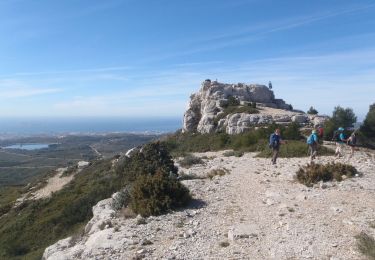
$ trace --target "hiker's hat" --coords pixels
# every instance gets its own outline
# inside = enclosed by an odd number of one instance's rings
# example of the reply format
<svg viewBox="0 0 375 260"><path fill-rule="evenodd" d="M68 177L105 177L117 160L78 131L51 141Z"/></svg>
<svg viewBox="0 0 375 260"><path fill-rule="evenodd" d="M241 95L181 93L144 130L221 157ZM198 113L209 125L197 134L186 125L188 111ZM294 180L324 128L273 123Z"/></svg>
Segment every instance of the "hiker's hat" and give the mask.
<svg viewBox="0 0 375 260"><path fill-rule="evenodd" d="M316 134L318 132L316 130L312 130L312 134Z"/></svg>
<svg viewBox="0 0 375 260"><path fill-rule="evenodd" d="M338 130L340 131L344 131L344 128L343 127L339 127Z"/></svg>

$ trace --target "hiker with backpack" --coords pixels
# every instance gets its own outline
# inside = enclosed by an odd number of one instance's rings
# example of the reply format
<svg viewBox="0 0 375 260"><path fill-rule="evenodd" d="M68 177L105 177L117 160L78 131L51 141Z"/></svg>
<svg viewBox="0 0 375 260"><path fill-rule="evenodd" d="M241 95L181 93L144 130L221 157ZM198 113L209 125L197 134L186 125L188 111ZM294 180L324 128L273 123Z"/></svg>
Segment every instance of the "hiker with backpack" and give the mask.
<svg viewBox="0 0 375 260"><path fill-rule="evenodd" d="M324 129L320 124L317 129L317 133L319 140L320 143L323 144L324 130Z"/></svg>
<svg viewBox="0 0 375 260"><path fill-rule="evenodd" d="M342 150L343 152L343 147L345 142L347 141L344 133L344 129L343 127L339 127L337 131L335 131L334 136L333 138L336 143L336 149L335 154L336 158L342 157L343 155Z"/></svg>
<svg viewBox="0 0 375 260"><path fill-rule="evenodd" d="M275 132L270 135L269 146L272 150L272 159L271 161L274 166L275 164L279 154L280 145L282 144L286 144L286 141L281 140L280 129L276 128Z"/></svg>
<svg viewBox="0 0 375 260"><path fill-rule="evenodd" d="M307 138L307 142L309 149L310 159L311 164L315 158L316 158L318 146L318 142L319 138L318 139L317 131L313 129L311 135Z"/></svg>
<svg viewBox="0 0 375 260"><path fill-rule="evenodd" d="M351 149L351 153L349 157L350 158L352 158L356 149L356 143L357 139L356 135L356 131L355 130L347 140L347 144L349 145Z"/></svg>

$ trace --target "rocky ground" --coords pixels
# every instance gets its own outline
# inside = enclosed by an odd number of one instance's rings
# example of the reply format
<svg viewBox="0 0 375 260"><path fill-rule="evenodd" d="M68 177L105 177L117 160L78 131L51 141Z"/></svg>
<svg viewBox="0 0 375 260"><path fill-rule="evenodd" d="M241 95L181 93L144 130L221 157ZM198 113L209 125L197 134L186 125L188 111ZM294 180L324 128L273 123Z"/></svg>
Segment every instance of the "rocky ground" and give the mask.
<svg viewBox="0 0 375 260"><path fill-rule="evenodd" d="M355 236L364 231L375 236L375 163L374 152L362 149L351 160L339 159L353 165L360 171L360 176L337 183L318 184L310 188L296 182L293 177L298 168L308 162L308 158L279 159L277 167L272 166L268 159L256 158L254 153L248 153L240 157L224 157L223 152L196 154L205 158L203 165L197 165L189 169L182 169L186 175L206 176L208 172L217 169L228 169L227 174L210 178L187 180L183 181L191 190L194 200L188 208L157 217L125 219L123 213L112 211L111 204L112 198L99 202L94 208L94 218L86 225L85 235L64 239L46 249L44 259L227 259L365 259L357 250ZM317 162L322 163L333 161L334 157L320 157Z"/></svg>

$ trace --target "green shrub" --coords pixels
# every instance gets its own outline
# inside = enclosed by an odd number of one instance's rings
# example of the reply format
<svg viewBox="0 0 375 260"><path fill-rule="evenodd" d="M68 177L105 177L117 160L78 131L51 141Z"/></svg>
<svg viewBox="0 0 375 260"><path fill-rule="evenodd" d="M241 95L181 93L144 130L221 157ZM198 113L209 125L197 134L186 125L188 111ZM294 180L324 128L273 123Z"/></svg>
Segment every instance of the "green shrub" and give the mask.
<svg viewBox="0 0 375 260"><path fill-rule="evenodd" d="M309 110L308 109L307 114L314 115L318 114L318 112L312 105Z"/></svg>
<svg viewBox="0 0 375 260"><path fill-rule="evenodd" d="M117 211L128 205L130 201L130 192L128 188L126 188L116 193L114 197L111 205L113 209Z"/></svg>
<svg viewBox="0 0 375 260"><path fill-rule="evenodd" d="M227 103L223 105L223 107L234 106L238 106L240 105L240 101L236 98L232 96L228 96L227 101Z"/></svg>
<svg viewBox="0 0 375 260"><path fill-rule="evenodd" d="M9 203L9 204L4 205L0 207L0 217L5 214L9 212L11 209L13 204Z"/></svg>
<svg viewBox="0 0 375 260"><path fill-rule="evenodd" d="M325 122L324 127L324 139L329 141L333 138L334 131L340 127L352 127L357 120L357 118L351 108L345 108L345 109L339 106L335 106L334 111L333 110L331 118Z"/></svg>
<svg viewBox="0 0 375 260"><path fill-rule="evenodd" d="M357 170L353 166L345 164L339 163L329 163L325 165L317 164L310 164L302 167L297 171L296 176L298 181L303 184L307 186L311 186L315 183L322 181L324 182L333 180L341 181L343 175L348 177L352 177L357 174Z"/></svg>
<svg viewBox="0 0 375 260"><path fill-rule="evenodd" d="M370 259L375 259L375 239L366 233L364 232L361 233L355 237L357 240L357 246L359 251Z"/></svg>
<svg viewBox="0 0 375 260"><path fill-rule="evenodd" d="M182 133L177 133L169 136L162 141L174 157L184 156L188 153L195 152L200 152L215 151L227 148L229 144L231 137L225 133L207 134Z"/></svg>
<svg viewBox="0 0 375 260"><path fill-rule="evenodd" d="M300 126L298 123L294 122L293 122L283 129L282 134L282 138L286 140L300 140L304 138L301 135Z"/></svg>
<svg viewBox="0 0 375 260"><path fill-rule="evenodd" d="M133 186L131 194L131 207L135 213L137 213L143 216L158 215L165 213L171 209L174 209L186 205L191 199L188 189L177 180L167 177L165 173L159 172L153 175L143 175L138 177Z"/></svg>
<svg viewBox="0 0 375 260"><path fill-rule="evenodd" d="M135 152L130 158L126 157L121 161L117 165L116 169L116 173L120 176L123 185L127 185L132 182L135 181L138 176L148 174L154 174L158 171L169 173L177 174L177 168L176 168L165 143L157 142L149 143L142 147L141 151Z"/></svg>
<svg viewBox="0 0 375 260"><path fill-rule="evenodd" d="M183 159L179 161L179 164L183 167L188 168L196 164L202 164L205 162L202 159L191 154L187 154Z"/></svg>
<svg viewBox="0 0 375 260"><path fill-rule="evenodd" d="M365 136L369 138L375 138L375 103L371 105L370 106L369 111L367 114L362 126L361 126L360 130L364 136Z"/></svg>

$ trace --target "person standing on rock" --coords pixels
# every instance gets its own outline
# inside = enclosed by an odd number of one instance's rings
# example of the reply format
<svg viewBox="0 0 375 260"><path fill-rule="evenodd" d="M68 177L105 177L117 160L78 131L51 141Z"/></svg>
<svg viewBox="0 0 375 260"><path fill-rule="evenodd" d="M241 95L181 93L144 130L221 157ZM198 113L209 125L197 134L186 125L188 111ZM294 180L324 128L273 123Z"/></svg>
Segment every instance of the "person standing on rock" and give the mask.
<svg viewBox="0 0 375 260"><path fill-rule="evenodd" d="M270 135L270 139L269 146L272 150L272 164L275 165L279 154L280 145L283 144L287 143L281 139L280 131L281 130L277 128L274 133Z"/></svg>
<svg viewBox="0 0 375 260"><path fill-rule="evenodd" d="M319 139L317 135L317 131L313 129L311 134L307 139L307 143L309 147L310 160L311 164L315 158L316 158L318 146L318 141Z"/></svg>

